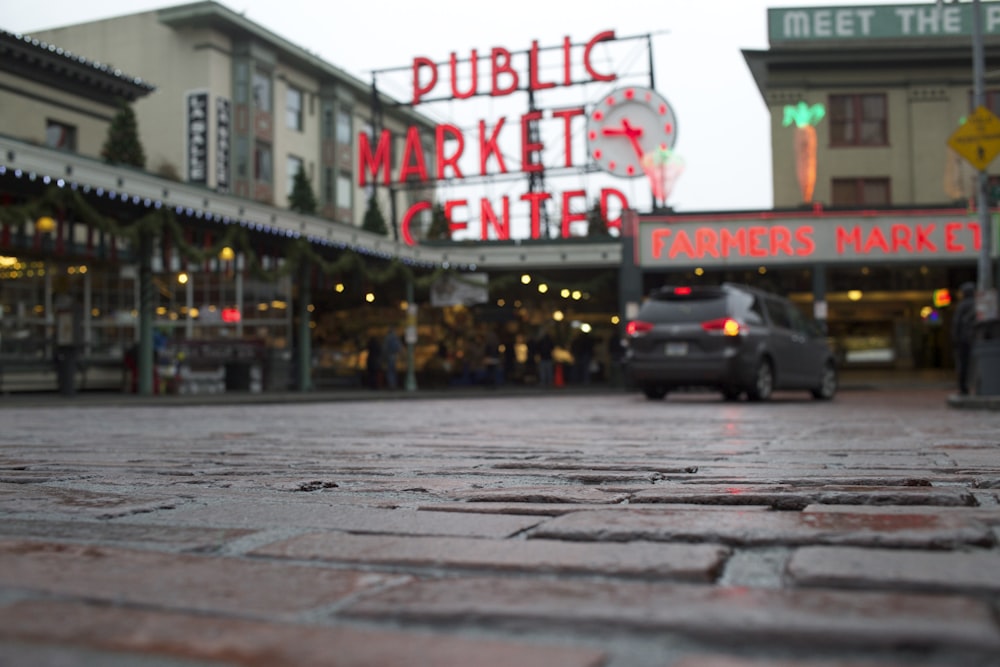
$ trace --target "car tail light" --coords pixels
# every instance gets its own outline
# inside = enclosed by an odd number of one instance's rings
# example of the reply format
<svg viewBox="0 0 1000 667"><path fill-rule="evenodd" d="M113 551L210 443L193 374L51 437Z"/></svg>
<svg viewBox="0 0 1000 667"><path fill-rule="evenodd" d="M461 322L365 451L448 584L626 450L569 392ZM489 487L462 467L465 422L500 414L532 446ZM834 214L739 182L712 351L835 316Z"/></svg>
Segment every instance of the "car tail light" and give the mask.
<svg viewBox="0 0 1000 667"><path fill-rule="evenodd" d="M720 318L704 322L701 325L704 330L710 333L718 333L727 336L738 336L746 332L746 328L738 321L732 318Z"/></svg>
<svg viewBox="0 0 1000 667"><path fill-rule="evenodd" d="M692 292L692 288L689 286L682 286L674 288L673 292L675 296L689 296Z"/></svg>
<svg viewBox="0 0 1000 667"><path fill-rule="evenodd" d="M626 330L627 336L634 336L647 333L653 329L653 323L642 321L635 320L637 321L630 321L627 325Z"/></svg>

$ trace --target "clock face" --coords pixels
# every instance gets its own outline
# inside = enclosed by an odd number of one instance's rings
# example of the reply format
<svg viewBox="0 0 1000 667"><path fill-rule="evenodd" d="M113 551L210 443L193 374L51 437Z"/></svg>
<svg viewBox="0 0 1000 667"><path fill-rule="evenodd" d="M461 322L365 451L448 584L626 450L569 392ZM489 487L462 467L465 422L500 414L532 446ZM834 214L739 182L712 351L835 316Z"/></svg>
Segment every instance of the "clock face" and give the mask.
<svg viewBox="0 0 1000 667"><path fill-rule="evenodd" d="M643 156L671 149L676 141L677 125L673 111L665 99L655 91L643 87L631 86L617 89L601 99L590 114L587 124L587 145L590 156L602 170L621 177L636 177L644 175L642 160Z"/></svg>

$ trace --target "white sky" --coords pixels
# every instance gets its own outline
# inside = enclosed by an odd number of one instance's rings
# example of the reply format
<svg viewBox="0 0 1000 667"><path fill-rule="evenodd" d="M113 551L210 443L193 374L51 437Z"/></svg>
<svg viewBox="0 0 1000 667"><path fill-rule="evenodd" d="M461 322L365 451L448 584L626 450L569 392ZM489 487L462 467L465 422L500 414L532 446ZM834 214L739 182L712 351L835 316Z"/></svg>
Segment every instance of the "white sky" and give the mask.
<svg viewBox="0 0 1000 667"><path fill-rule="evenodd" d="M768 208L772 206L770 137L767 110L741 54L741 48L767 49L766 9L776 7L908 4L904 2L833 0L609 0L511 0L484 4L467 0L367 0L318 3L314 0L224 0L226 6L284 38L367 82L373 69L410 66L414 57L424 56L438 62L447 60L452 50L465 59L474 47L482 55L498 45L513 52L527 50L535 39L543 47L560 45L565 36L580 44L603 30L614 30L619 37L653 33L655 87L669 101L677 117L678 135L675 149L687 164L668 201L679 212ZM0 27L18 34L179 4L168 0L50 0L43 2L18 2L0 1ZM508 116L506 131L519 136L517 119L528 107L523 95L511 106L501 107L502 100L448 104L446 109L418 110L472 129L482 117L491 127L499 116ZM644 41L629 42L599 55L613 59L613 70L646 69ZM649 207L648 189L635 180L612 179L611 185L624 191L641 211ZM547 109L584 104L583 94L593 97L608 91L590 89L562 91L571 97L541 101L539 106ZM384 91L406 100L409 72L380 79ZM575 174L570 182L547 183L547 190L555 192L593 187ZM525 181L504 188L514 201L528 189ZM124 61L112 63L123 71L142 77ZM480 71L480 87L489 75Z"/></svg>

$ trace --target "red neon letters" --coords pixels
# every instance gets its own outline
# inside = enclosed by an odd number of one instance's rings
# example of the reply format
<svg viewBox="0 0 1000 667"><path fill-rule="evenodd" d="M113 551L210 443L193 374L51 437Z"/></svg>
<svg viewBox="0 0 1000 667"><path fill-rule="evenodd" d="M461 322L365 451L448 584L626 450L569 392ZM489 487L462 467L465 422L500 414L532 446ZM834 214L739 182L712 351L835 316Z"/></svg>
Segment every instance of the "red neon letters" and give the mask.
<svg viewBox="0 0 1000 667"><path fill-rule="evenodd" d="M650 254L654 260L690 260L707 261L730 258L749 259L773 259L785 257L814 259L818 256L888 256L906 254L962 253L980 249L981 233L977 222L956 221L940 222L889 222L866 226L820 221L813 224L748 225L744 227L720 226L668 226L654 228L649 233Z"/></svg>
<svg viewBox="0 0 1000 667"><path fill-rule="evenodd" d="M520 89L523 73L519 74L512 64L513 58L511 51L502 47L493 47L489 55L490 83L489 94L494 97L508 95ZM527 90L536 90L573 85L571 78L572 52L570 38L565 36L560 52L562 60L562 78L560 82L542 80L540 73L541 50L537 41L533 41L528 53ZM469 68L469 84L466 90L458 90L459 70L459 60L455 51L450 54L447 67L450 96L440 99L465 99L480 93L479 86L479 63L481 59L477 50L473 49L467 61ZM427 57L414 57L412 65L412 104L417 105L425 101L425 97L434 91L439 81L439 65ZM596 71L591 61L591 53L598 43L615 39L614 31L609 30L597 34L588 41L583 52L582 65L592 81L613 81L617 78L615 74L607 74Z"/></svg>

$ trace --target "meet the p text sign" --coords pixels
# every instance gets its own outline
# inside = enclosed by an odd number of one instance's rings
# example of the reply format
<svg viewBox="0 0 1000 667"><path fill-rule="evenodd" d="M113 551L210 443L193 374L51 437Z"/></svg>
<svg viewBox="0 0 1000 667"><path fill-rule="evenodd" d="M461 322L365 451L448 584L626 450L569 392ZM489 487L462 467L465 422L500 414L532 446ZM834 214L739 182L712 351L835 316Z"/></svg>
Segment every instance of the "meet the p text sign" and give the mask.
<svg viewBox="0 0 1000 667"><path fill-rule="evenodd" d="M773 45L787 42L806 41L955 37L972 35L974 2L944 3L925 2L921 4L865 6L786 8L768 8L768 26L769 42ZM981 2L984 35L1000 34L1000 2Z"/></svg>

